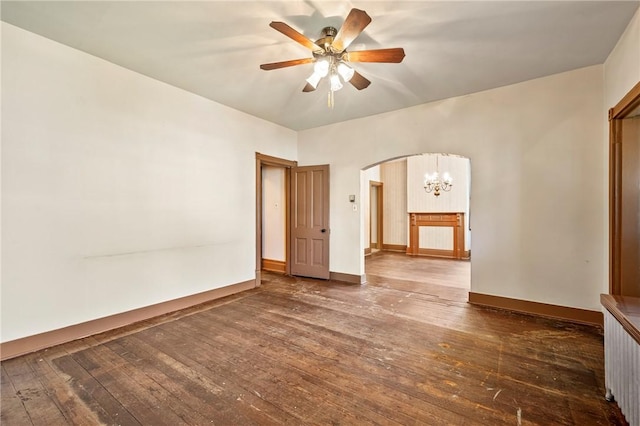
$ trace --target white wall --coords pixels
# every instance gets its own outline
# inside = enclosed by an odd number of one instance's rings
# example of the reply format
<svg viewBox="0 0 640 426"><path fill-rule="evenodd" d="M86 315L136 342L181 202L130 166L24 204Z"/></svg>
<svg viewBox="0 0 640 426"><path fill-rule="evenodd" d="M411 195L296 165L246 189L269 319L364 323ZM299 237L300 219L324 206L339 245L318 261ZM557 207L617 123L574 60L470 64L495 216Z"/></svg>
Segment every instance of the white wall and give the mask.
<svg viewBox="0 0 640 426"><path fill-rule="evenodd" d="M266 259L282 261L286 261L286 246L285 242L286 234L286 213L285 169L281 167L263 166L262 169L263 187L262 226L262 258Z"/></svg>
<svg viewBox="0 0 640 426"><path fill-rule="evenodd" d="M471 190L471 210L473 233L472 291L487 294L588 309L599 309L599 295L606 266L602 248L607 243L602 207L606 182L599 177L603 175L602 140L605 121L602 115L603 92L602 65L586 68L466 96L426 104L402 110L300 132L298 160L300 165L331 163L331 271L363 275L362 217L351 211L346 194L360 192L360 169L387 159L426 152L445 152L470 157L473 182Z"/></svg>
<svg viewBox="0 0 640 426"><path fill-rule="evenodd" d="M255 278L255 151L292 160L296 158L296 133L154 80L2 22L2 342L23 337Z"/></svg>

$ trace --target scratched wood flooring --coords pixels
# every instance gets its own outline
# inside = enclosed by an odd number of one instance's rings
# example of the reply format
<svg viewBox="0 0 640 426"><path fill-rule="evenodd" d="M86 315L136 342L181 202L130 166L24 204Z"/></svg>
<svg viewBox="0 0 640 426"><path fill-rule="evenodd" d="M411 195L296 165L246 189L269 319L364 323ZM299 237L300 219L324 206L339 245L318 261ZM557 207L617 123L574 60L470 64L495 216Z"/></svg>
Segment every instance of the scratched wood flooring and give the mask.
<svg viewBox="0 0 640 426"><path fill-rule="evenodd" d="M603 340L600 329L474 307L466 303L469 263L437 260L406 263L406 256L386 253L366 260L371 282L363 286L267 274L261 288L142 323L2 362L1 425L184 425L275 425L279 424L350 425L609 425L626 424L616 405L604 401ZM400 267L404 278L396 278ZM416 274L406 274L413 266Z"/></svg>

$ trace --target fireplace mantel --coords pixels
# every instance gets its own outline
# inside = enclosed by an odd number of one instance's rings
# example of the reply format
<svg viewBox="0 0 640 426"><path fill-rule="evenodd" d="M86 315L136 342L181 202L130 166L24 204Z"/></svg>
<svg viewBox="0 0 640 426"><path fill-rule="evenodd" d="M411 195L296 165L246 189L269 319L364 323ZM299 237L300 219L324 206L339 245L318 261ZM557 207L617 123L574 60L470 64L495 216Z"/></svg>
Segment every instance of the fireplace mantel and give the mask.
<svg viewBox="0 0 640 426"><path fill-rule="evenodd" d="M411 255L433 256L450 258L455 259L464 259L469 257L467 252L465 252L464 231L464 213L460 212L444 213L416 212L410 212L409 216L410 232L409 247L407 247L406 254ZM439 250L421 249L419 246L419 228L423 226L453 227L453 250Z"/></svg>

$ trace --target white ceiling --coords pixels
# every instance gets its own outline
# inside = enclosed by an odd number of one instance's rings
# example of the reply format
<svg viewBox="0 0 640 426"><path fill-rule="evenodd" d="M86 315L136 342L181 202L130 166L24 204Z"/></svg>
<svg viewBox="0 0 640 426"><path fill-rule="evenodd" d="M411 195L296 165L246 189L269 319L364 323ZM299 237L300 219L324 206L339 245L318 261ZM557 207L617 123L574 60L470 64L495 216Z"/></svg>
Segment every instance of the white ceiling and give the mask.
<svg viewBox="0 0 640 426"><path fill-rule="evenodd" d="M106 1L1 1L2 20L228 106L295 130L300 130L403 108L436 100L467 94L604 62L639 5L640 1L492 1L346 1L340 2L291 0L287 1ZM301 91L312 70L312 64L270 71L259 70L261 63L308 57L311 52L268 26L272 20L283 21L313 40L318 38L323 27L330 25L339 28L352 6L365 10L373 20L348 50L404 47L407 56L401 64L359 63L353 67L373 83L362 92L349 85L336 93L334 110L328 110L326 84L310 94Z"/></svg>

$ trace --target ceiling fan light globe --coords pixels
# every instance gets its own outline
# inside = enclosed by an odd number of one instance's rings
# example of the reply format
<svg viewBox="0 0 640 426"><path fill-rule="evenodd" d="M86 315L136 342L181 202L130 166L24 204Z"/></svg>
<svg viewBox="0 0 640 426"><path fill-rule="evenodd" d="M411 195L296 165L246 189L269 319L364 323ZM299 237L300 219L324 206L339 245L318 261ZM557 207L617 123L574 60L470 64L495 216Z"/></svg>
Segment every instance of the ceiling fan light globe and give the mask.
<svg viewBox="0 0 640 426"><path fill-rule="evenodd" d="M355 72L352 68L345 64L346 63L340 62L337 67L337 71L345 82L349 82L353 76Z"/></svg>
<svg viewBox="0 0 640 426"><path fill-rule="evenodd" d="M306 79L307 83L308 83L315 89L319 83L322 77L322 76L315 72L313 74Z"/></svg>
<svg viewBox="0 0 640 426"><path fill-rule="evenodd" d="M332 74L330 78L331 90L332 91L334 92L340 90L343 86L338 75L339 74Z"/></svg>
<svg viewBox="0 0 640 426"><path fill-rule="evenodd" d="M327 76L329 69L330 65L328 60L324 59L320 59L315 62L314 67L314 74L318 74L321 78Z"/></svg>

